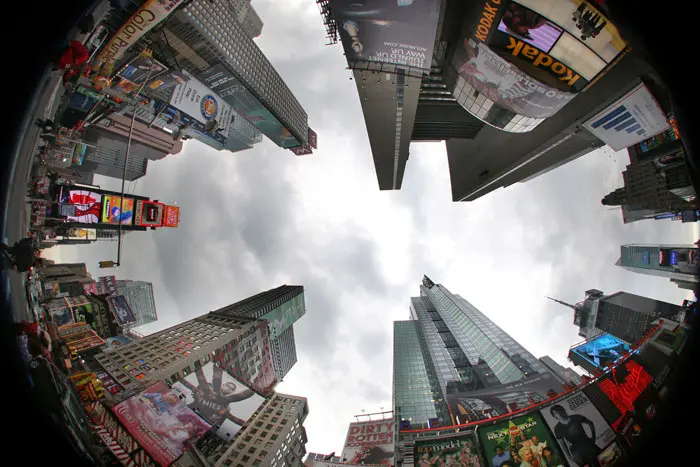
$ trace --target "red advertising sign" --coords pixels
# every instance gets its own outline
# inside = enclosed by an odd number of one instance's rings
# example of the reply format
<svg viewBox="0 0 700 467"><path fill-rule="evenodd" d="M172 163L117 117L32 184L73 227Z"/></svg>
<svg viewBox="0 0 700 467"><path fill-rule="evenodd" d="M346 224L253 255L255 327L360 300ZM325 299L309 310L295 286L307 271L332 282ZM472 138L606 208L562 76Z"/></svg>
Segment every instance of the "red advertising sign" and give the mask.
<svg viewBox="0 0 700 467"><path fill-rule="evenodd" d="M170 205L164 205L163 212L163 220L162 227L169 227L174 228L178 227L179 223L179 207Z"/></svg>
<svg viewBox="0 0 700 467"><path fill-rule="evenodd" d="M312 154L313 153L311 145L307 144L303 144L303 145L293 148L290 149L296 156Z"/></svg>
<svg viewBox="0 0 700 467"><path fill-rule="evenodd" d="M135 212L135 221L136 225L148 227L159 227L162 225L163 217L164 204L159 202L138 200L136 203Z"/></svg>
<svg viewBox="0 0 700 467"><path fill-rule="evenodd" d="M313 130L310 128L308 128L308 143L313 149L317 149L317 133Z"/></svg>

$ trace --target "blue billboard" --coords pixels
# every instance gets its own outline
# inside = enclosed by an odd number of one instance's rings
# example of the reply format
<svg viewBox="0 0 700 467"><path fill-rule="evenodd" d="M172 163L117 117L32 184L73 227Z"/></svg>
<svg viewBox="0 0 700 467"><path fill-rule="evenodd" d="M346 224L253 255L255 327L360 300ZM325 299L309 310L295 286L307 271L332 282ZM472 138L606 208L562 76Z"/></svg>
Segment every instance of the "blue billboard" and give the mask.
<svg viewBox="0 0 700 467"><path fill-rule="evenodd" d="M585 360L595 367L602 370L617 360L630 351L630 346L623 341L609 334L603 334L595 338L571 349L571 351Z"/></svg>
<svg viewBox="0 0 700 467"><path fill-rule="evenodd" d="M300 146L301 142L269 111L267 107L263 104L222 64L217 64L197 77L201 81L228 104L232 106L235 111L252 124L277 145L286 149Z"/></svg>

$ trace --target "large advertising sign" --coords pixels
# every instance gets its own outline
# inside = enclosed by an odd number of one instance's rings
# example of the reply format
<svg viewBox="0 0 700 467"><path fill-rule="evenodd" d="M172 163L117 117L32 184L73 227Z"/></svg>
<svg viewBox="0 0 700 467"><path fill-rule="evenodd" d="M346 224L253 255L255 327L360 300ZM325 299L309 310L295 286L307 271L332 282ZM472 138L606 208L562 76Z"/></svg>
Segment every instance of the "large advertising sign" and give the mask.
<svg viewBox="0 0 700 467"><path fill-rule="evenodd" d="M270 339L275 340L285 331L291 326L305 313L304 302L304 295L300 294L264 315L264 319L268 322L270 333Z"/></svg>
<svg viewBox="0 0 700 467"><path fill-rule="evenodd" d="M430 69L441 2L437 0L420 0L410 1L381 0L368 3L349 0L331 0L333 11L338 25L342 43L348 62L363 61L387 63L423 69Z"/></svg>
<svg viewBox="0 0 700 467"><path fill-rule="evenodd" d="M58 215L66 218L67 221L79 223L99 223L100 221L102 202L102 195L98 193L88 190L72 189L68 189L62 186L59 191L58 204Z"/></svg>
<svg viewBox="0 0 700 467"><path fill-rule="evenodd" d="M414 446L414 465L421 467L438 466L480 467L483 465L478 452L476 436L472 433L462 433L458 436L453 436L446 438L433 439L425 440L417 439Z"/></svg>
<svg viewBox="0 0 700 467"><path fill-rule="evenodd" d="M596 466L597 458L609 444L615 440L615 433L592 403L583 392L578 391L572 395L542 410L541 414L553 433L571 467Z"/></svg>
<svg viewBox="0 0 700 467"><path fill-rule="evenodd" d="M183 396L187 405L211 424L220 428L217 433L222 439L231 440L247 421L264 402L264 398L254 392L213 363L209 363L172 385L173 390Z"/></svg>
<svg viewBox="0 0 700 467"><path fill-rule="evenodd" d="M184 0L147 0L120 28L109 41L98 55L96 59L96 64L103 64L112 63L120 59L126 50L162 21L178 7Z"/></svg>
<svg viewBox="0 0 700 467"><path fill-rule="evenodd" d="M595 338L571 349L572 352L582 358L591 365L597 369L604 369L610 365L630 351L630 345L609 334L603 334Z"/></svg>
<svg viewBox="0 0 700 467"><path fill-rule="evenodd" d="M355 422L350 424L343 451L342 457L348 462L354 464L368 464L393 465L394 450L393 435L393 419L386 419L377 421Z"/></svg>
<svg viewBox="0 0 700 467"><path fill-rule="evenodd" d="M106 298L109 305L110 309L114 316L117 323L121 326L136 322L137 320L129 304L123 295L114 295Z"/></svg>
<svg viewBox="0 0 700 467"><path fill-rule="evenodd" d="M562 91L535 79L522 71L516 66L503 58L484 43L476 42L470 39L465 39L462 47L457 47L453 59L453 63L460 76L486 98L503 107L517 114L533 118L546 118L555 114L575 97L575 93Z"/></svg>
<svg viewBox="0 0 700 467"><path fill-rule="evenodd" d="M507 460L513 465L521 466L544 465L557 467L567 465L557 443L549 431L540 414L535 412L497 423L493 425L481 426L477 429L485 456L489 461L489 467L499 467Z"/></svg>
<svg viewBox="0 0 700 467"><path fill-rule="evenodd" d="M658 103L646 86L642 82L623 97L585 122L584 127L616 151L626 148L649 138L670 128L670 124Z"/></svg>
<svg viewBox="0 0 700 467"><path fill-rule="evenodd" d="M216 64L198 77L224 100L241 116L247 120L278 146L287 149L300 146L300 142L291 133L265 106L222 64Z"/></svg>
<svg viewBox="0 0 700 467"><path fill-rule="evenodd" d="M210 138L219 143L226 144L227 140L227 136L217 131L210 131L201 120L196 118L173 106L160 100L153 99L140 95L138 96L144 99L144 103L151 107L151 112L170 122L175 123L184 128L190 129L206 138ZM178 88L184 85L178 83Z"/></svg>
<svg viewBox="0 0 700 467"><path fill-rule="evenodd" d="M548 373L540 374L512 383L477 391L472 391L448 393L447 398L450 410L454 418L455 423L461 424L490 418L514 412L528 407L533 404L541 403L563 391L562 383Z"/></svg>
<svg viewBox="0 0 700 467"><path fill-rule="evenodd" d="M670 126L670 128L660 133L632 146L637 154L644 153L680 139L680 136L675 117L672 113L667 115Z"/></svg>
<svg viewBox="0 0 700 467"><path fill-rule="evenodd" d="M71 229L67 229L66 233L63 237L67 239L84 240L96 240L97 236L96 229L73 228Z"/></svg>
<svg viewBox="0 0 700 467"><path fill-rule="evenodd" d="M164 207L163 203L149 201L137 200L134 213L135 213L135 225L149 227L161 227L163 220L163 211Z"/></svg>
<svg viewBox="0 0 700 467"><path fill-rule="evenodd" d="M178 227L180 218L180 210L178 206L168 205L164 205L163 214L163 221L162 226L165 227L174 228Z"/></svg>
<svg viewBox="0 0 700 467"><path fill-rule="evenodd" d="M168 389L162 382L158 382L140 394L130 398L112 408L115 414L131 434L148 453L163 467L171 465L187 448L191 444L201 437L211 426L198 416L173 392Z"/></svg>
<svg viewBox="0 0 700 467"><path fill-rule="evenodd" d="M167 67L151 57L139 55L122 68L117 74L121 78L130 81L131 83L140 84L148 77L150 79L157 77L167 71Z"/></svg>
<svg viewBox="0 0 700 467"><path fill-rule="evenodd" d="M133 219L134 199L128 198L122 198L119 196L105 195L103 203L101 220L103 223L114 224L119 224L121 217L121 223L124 225L132 225Z"/></svg>
<svg viewBox="0 0 700 467"><path fill-rule="evenodd" d="M178 85L174 90L169 104L194 118L204 125L206 129L213 128L209 133L218 133L226 137L228 136L229 127L234 117L233 108L218 95L199 80L192 78L186 82Z"/></svg>

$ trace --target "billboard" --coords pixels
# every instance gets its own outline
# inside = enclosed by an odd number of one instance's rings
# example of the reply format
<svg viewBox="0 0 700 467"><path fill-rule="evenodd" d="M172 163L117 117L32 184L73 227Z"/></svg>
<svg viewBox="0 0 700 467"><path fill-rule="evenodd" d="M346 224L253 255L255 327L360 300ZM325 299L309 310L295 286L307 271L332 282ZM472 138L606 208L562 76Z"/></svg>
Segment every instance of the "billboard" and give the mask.
<svg viewBox="0 0 700 467"><path fill-rule="evenodd" d="M440 465L466 467L481 467L482 463L478 452L476 436L472 433L464 433L457 436L452 436L448 438L435 438L423 441L419 438L415 441L414 448L414 465L419 466L436 466Z"/></svg>
<svg viewBox="0 0 700 467"><path fill-rule="evenodd" d="M655 98L644 84L640 83L623 97L585 122L584 127L616 151L626 148L649 138L668 129L670 125L666 117Z"/></svg>
<svg viewBox="0 0 700 467"><path fill-rule="evenodd" d="M148 77L151 79L157 77L167 71L167 67L151 57L149 57L142 55L138 55L120 70L116 75L121 78L140 85Z"/></svg>
<svg viewBox="0 0 700 467"><path fill-rule="evenodd" d="M89 190L69 189L65 187L61 187L59 191L58 200L58 215L66 218L67 221L79 223L99 223L100 219L102 203L102 195Z"/></svg>
<svg viewBox="0 0 700 467"><path fill-rule="evenodd" d="M573 348L569 351L579 356L595 368L599 369L603 369L612 364L617 360L630 351L630 345L609 334L601 334L601 335L578 346Z"/></svg>
<svg viewBox="0 0 700 467"><path fill-rule="evenodd" d="M121 58L126 50L138 41L143 36L167 17L184 1L182 0L147 0L119 29L105 45L102 50L95 59L95 63L99 65L112 64Z"/></svg>
<svg viewBox="0 0 700 467"><path fill-rule="evenodd" d="M447 397L448 406L457 424L483 420L521 410L533 404L543 402L563 391L563 385L549 373L542 373L515 382L476 391L448 392Z"/></svg>
<svg viewBox="0 0 700 467"><path fill-rule="evenodd" d="M489 467L495 467L508 460L514 465L538 465L557 466L566 465L563 455L557 443L549 431L539 412L534 412L525 415L502 421L492 425L478 427L478 433L484 453L489 462Z"/></svg>
<svg viewBox="0 0 700 467"><path fill-rule="evenodd" d="M164 205L163 212L163 221L162 226L165 227L175 228L179 226L180 213L180 209L178 206L168 205Z"/></svg>
<svg viewBox="0 0 700 467"><path fill-rule="evenodd" d="M541 414L554 435L571 467L595 466L597 458L611 442L615 441L615 433L585 394L580 390L572 395L556 403L541 410Z"/></svg>
<svg viewBox="0 0 700 467"><path fill-rule="evenodd" d="M254 392L213 363L209 363L172 385L173 390L184 397L187 405L211 424L219 427L217 435L226 440L231 440L247 421L264 402L264 398Z"/></svg>
<svg viewBox="0 0 700 467"><path fill-rule="evenodd" d="M99 277L96 283L98 294L103 295L116 295L118 291L117 283L115 276L103 276Z"/></svg>
<svg viewBox="0 0 700 467"><path fill-rule="evenodd" d="M71 228L66 230L66 234L63 237L67 239L86 240L96 240L97 238L96 229Z"/></svg>
<svg viewBox="0 0 700 467"><path fill-rule="evenodd" d="M138 96L144 99L144 104L151 107L150 111L155 115L159 115L168 122L175 123L184 128L189 128L205 137L210 138L223 145L227 142L227 136L217 131L208 131L201 119L198 119L182 111L174 106L159 100L155 100L141 95Z"/></svg>
<svg viewBox="0 0 700 467"><path fill-rule="evenodd" d="M121 217L121 223L124 225L132 225L133 219L134 199L128 198L122 198L119 196L105 195L102 210L101 220L103 223L114 224L119 224Z"/></svg>
<svg viewBox="0 0 700 467"><path fill-rule="evenodd" d="M300 146L299 142L279 119L273 115L263 103L255 96L222 64L217 64L198 76L199 79L233 107L238 114L247 120L278 146L287 149Z"/></svg>
<svg viewBox="0 0 700 467"><path fill-rule="evenodd" d="M211 427L184 404L177 395L168 389L162 382L158 382L141 393L122 402L112 408L116 416L139 443L161 466L169 466L186 450L189 445L201 437Z"/></svg>
<svg viewBox="0 0 700 467"><path fill-rule="evenodd" d="M262 317L267 321L270 332L270 339L275 340L285 331L297 321L305 312L304 297L303 293L278 306Z"/></svg>
<svg viewBox="0 0 700 467"><path fill-rule="evenodd" d="M148 87L153 90L166 90L175 87L188 81L191 77L185 73L177 70L170 70L170 71L153 79L149 82Z"/></svg>
<svg viewBox="0 0 700 467"><path fill-rule="evenodd" d="M123 295L113 295L106 298L109 305L110 309L114 316L117 323L121 326L136 322L136 318L129 304Z"/></svg>
<svg viewBox="0 0 700 467"><path fill-rule="evenodd" d="M311 147L313 149L317 149L317 140L318 140L316 132L310 128L308 128L308 133L307 131L308 137L308 143Z"/></svg>
<svg viewBox="0 0 700 467"><path fill-rule="evenodd" d="M225 139L228 135L229 127L234 117L233 108L218 95L199 80L192 78L186 82L178 85L174 90L170 100L169 104L179 110L187 114L204 125L206 134L217 133L221 134ZM206 132L207 125L213 125L214 131Z"/></svg>
<svg viewBox="0 0 700 467"><path fill-rule="evenodd" d="M453 64L461 78L487 98L500 106L517 114L533 118L547 118L555 114L575 97L575 93L560 90L536 80L502 57L485 44L465 39L462 47L457 47L453 57Z"/></svg>
<svg viewBox="0 0 700 467"><path fill-rule="evenodd" d="M135 221L135 225L150 227L161 227L163 220L163 211L164 205L162 203L151 201L137 200L135 206L134 215Z"/></svg>
<svg viewBox="0 0 700 467"><path fill-rule="evenodd" d="M336 19L347 62L364 61L385 63L408 66L425 70L430 69L441 3L439 0L417 0L410 2L397 2L393 0L379 0L368 4L351 0L331 0L334 15Z"/></svg>
<svg viewBox="0 0 700 467"><path fill-rule="evenodd" d="M343 450L342 456L347 462L353 464L368 464L393 465L394 450L393 433L393 419L385 419L381 420L350 423Z"/></svg>

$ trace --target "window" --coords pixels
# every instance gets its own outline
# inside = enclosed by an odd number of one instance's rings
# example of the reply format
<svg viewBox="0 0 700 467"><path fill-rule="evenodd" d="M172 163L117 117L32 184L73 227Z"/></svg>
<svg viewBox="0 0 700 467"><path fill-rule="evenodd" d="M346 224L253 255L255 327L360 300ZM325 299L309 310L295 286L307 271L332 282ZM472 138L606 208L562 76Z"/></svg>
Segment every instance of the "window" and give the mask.
<svg viewBox="0 0 700 467"><path fill-rule="evenodd" d="M245 454L242 458L242 461L246 463L250 460L250 456L246 455Z"/></svg>
<svg viewBox="0 0 700 467"><path fill-rule="evenodd" d="M251 447L248 451L250 454L254 454L256 450L256 448L255 447Z"/></svg>
<svg viewBox="0 0 700 467"><path fill-rule="evenodd" d="M250 436L246 436L244 439L245 442L247 442L251 441L252 437Z"/></svg>

